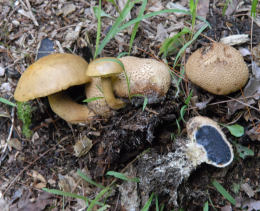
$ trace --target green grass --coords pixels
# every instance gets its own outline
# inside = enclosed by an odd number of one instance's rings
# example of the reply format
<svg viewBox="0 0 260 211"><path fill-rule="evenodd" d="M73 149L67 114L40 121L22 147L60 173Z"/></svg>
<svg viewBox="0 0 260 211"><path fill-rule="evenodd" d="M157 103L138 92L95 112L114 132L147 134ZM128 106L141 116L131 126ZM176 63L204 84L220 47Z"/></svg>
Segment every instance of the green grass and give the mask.
<svg viewBox="0 0 260 211"><path fill-rule="evenodd" d="M138 30L139 24L141 22L136 22L134 26L132 32L129 45L129 49L128 54L130 54L132 49L132 47L136 34ZM143 0L142 3L141 7L139 11L139 13L137 17L140 18L143 16L147 3L147 0Z"/></svg>
<svg viewBox="0 0 260 211"><path fill-rule="evenodd" d="M256 18L256 12L258 1L259 0L254 0L252 1L251 10L251 16L255 18Z"/></svg>
<svg viewBox="0 0 260 211"><path fill-rule="evenodd" d="M78 169L77 173L80 177L88 183L100 189L100 190L96 195L94 199L91 199L85 196L76 194L55 189L42 188L44 189L41 189L47 192L65 197L71 197L77 199L81 199L85 201L87 207L87 211L92 211L95 205L101 207L97 210L104 210L110 206L106 204L106 198L110 196L114 183L115 185L116 180L113 180L108 186L104 186L94 181L79 170ZM125 181L135 182L139 182L139 178L131 178L121 173L113 171L108 171L106 175L108 176L112 176L118 179Z"/></svg>
<svg viewBox="0 0 260 211"><path fill-rule="evenodd" d="M0 97L0 102L13 107L17 107L18 106L14 103L13 103L10 101L4 98Z"/></svg>
<svg viewBox="0 0 260 211"><path fill-rule="evenodd" d="M222 16L225 16L225 14L229 4L232 3L232 0L226 0L222 11Z"/></svg>
<svg viewBox="0 0 260 211"><path fill-rule="evenodd" d="M236 201L228 192L222 185L215 180L212 182L213 185L221 195L233 205L236 205Z"/></svg>

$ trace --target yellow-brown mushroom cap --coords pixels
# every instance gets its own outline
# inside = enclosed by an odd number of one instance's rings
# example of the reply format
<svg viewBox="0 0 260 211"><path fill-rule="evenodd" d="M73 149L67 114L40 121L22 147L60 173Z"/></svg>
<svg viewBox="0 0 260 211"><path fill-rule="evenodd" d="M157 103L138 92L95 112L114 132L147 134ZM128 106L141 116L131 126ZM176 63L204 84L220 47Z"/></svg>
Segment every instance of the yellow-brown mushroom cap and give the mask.
<svg viewBox="0 0 260 211"><path fill-rule="evenodd" d="M22 75L18 82L14 95L15 100L22 102L41 97L47 96L60 91L65 90L71 86L83 84L88 82L92 79L85 74L88 64L84 59L79 56L71 54L54 54L43 57L28 67Z"/></svg>
<svg viewBox="0 0 260 211"><path fill-rule="evenodd" d="M91 62L88 67L87 72L86 71L87 76L96 77L108 77L113 76L119 74L123 72L123 68L120 64L120 62L118 59L111 57L104 57L102 58L96 59Z"/></svg>
<svg viewBox="0 0 260 211"><path fill-rule="evenodd" d="M211 93L219 95L225 95L236 91L243 87L246 83L248 79L249 75L248 67L244 61L242 56L239 51L232 47L224 44L218 43L212 43L211 45L199 49L192 54L189 58L185 66L186 70L186 74L189 79L195 84Z"/></svg>
<svg viewBox="0 0 260 211"><path fill-rule="evenodd" d="M130 85L130 95L139 94L149 96L153 96L160 97L164 96L167 92L170 86L171 80L170 71L167 65L154 59L141 58L130 56L125 57L119 58L124 65L126 73L128 77ZM116 94L120 97L128 97L128 86L125 74L121 72L115 79L113 83L113 87Z"/></svg>

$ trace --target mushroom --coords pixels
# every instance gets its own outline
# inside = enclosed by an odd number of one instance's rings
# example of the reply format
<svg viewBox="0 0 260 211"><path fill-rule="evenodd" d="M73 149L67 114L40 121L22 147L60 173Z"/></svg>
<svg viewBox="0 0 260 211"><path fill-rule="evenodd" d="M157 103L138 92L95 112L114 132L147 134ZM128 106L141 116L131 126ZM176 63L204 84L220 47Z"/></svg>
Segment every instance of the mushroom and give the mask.
<svg viewBox="0 0 260 211"><path fill-rule="evenodd" d="M148 97L148 103L158 102L158 100L166 94L170 86L171 78L168 66L163 63L157 61L153 59L139 58L131 56L127 56L119 59L123 64L125 69L125 73L121 73L113 78L112 82L112 86L117 96L124 98L128 98L129 96L128 83L127 85L126 74L128 78L130 83L130 95L143 95ZM96 113L102 116L108 117L112 115L111 109L107 106L104 99L98 99L87 104ZM86 86L86 94L87 98L98 97L103 96L98 87L100 87L100 80L96 80L94 79L91 84Z"/></svg>
<svg viewBox="0 0 260 211"><path fill-rule="evenodd" d="M88 63L84 59L79 56L71 54L53 54L41 58L27 68L19 80L14 94L14 98L18 101L23 102L37 98L42 97L48 96L50 105L53 111L63 119L71 123L74 123L90 121L95 114L86 107L86 106L78 104L75 102L68 96L60 92L72 86L83 84L91 81L91 78L85 75L86 67L87 69ZM80 115L79 112L83 112Z"/></svg>
<svg viewBox="0 0 260 211"><path fill-rule="evenodd" d="M189 158L195 165L199 165L200 163L205 162L214 166L219 167L224 167L228 165L232 162L233 158L233 152L231 144L227 140L224 133L221 130L217 123L210 119L206 117L199 116L191 119L187 124L187 131L189 138L191 142L187 145L188 147L187 154Z"/></svg>
<svg viewBox="0 0 260 211"><path fill-rule="evenodd" d="M171 80L170 71L167 65L154 59L141 58L130 56L125 57L119 58L124 65L126 73L129 79L130 85L130 95L134 95L138 94L143 95L155 101L160 97L165 96L170 86ZM120 97L124 97L124 98L128 97L129 93L128 86L125 74L121 74L116 77L113 83L113 87L116 94Z"/></svg>
<svg viewBox="0 0 260 211"><path fill-rule="evenodd" d="M112 77L117 75L123 72L124 68L120 61L118 59L110 57L103 57L105 58L101 58L93 60L89 65L86 72L86 75L92 77L101 77L101 85L105 100L110 108L117 110L124 107L126 105L125 104L122 100L118 99L115 98L112 87L112 80L111 82Z"/></svg>
<svg viewBox="0 0 260 211"><path fill-rule="evenodd" d="M232 47L221 43L214 42L207 46L201 48L194 52L189 58L185 66L186 70L186 74L189 79L195 84L211 93L218 95L226 95L236 91L243 87L246 83L248 79L249 75L248 67L244 61L242 56L239 51Z"/></svg>
<svg viewBox="0 0 260 211"><path fill-rule="evenodd" d="M85 88L86 98L99 98L101 99L96 99L90 102L88 102L88 107L98 115L108 118L109 117L113 114L113 112L108 105L104 97L102 96L104 96L100 89L101 85L101 79L99 78L93 78L91 83L88 84L87 83Z"/></svg>
<svg viewBox="0 0 260 211"><path fill-rule="evenodd" d="M187 128L188 138L186 139L182 138L176 139L172 146L172 150L166 154L162 154L153 149L152 149L141 157L138 161L137 170L137 176L140 180L139 185L142 199L146 202L152 192L164 195L170 195L169 203L173 205L177 206L178 190L179 185L181 184L183 180L188 178L193 170L199 165L204 162L219 168L225 167L231 163L233 159L233 151L231 145L227 140L224 134L219 127L216 122L206 117L198 116L188 121Z"/></svg>

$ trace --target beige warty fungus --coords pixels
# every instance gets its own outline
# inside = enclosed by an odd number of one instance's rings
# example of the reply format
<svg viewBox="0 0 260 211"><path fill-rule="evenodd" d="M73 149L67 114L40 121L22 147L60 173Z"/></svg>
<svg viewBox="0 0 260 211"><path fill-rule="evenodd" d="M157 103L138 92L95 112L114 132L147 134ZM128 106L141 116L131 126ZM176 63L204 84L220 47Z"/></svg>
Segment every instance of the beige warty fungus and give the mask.
<svg viewBox="0 0 260 211"><path fill-rule="evenodd" d="M122 100L115 98L113 91L112 84L112 78L119 74L123 72L124 68L120 65L120 61L118 61L118 59L111 57L103 57L105 58L101 58L93 60L89 65L86 72L86 75L92 77L100 77L101 79L101 86L105 100L110 108L117 110L124 107L126 105L125 104Z"/></svg>
<svg viewBox="0 0 260 211"><path fill-rule="evenodd" d="M244 61L242 56L239 51L232 47L224 44L214 42L208 46L203 47L194 52L189 58L186 64L186 74L189 79L195 84L211 93L218 95L226 95L230 93L234 92L242 88L246 83L248 79L249 75L248 67Z"/></svg>
<svg viewBox="0 0 260 211"><path fill-rule="evenodd" d="M87 122L90 121L95 114L89 110L87 106L82 105L78 104L72 100L69 96L65 95L62 91L72 86L84 84L90 82L91 78L85 75L88 64L84 59L79 56L71 54L53 54L44 57L40 59L28 67L22 75L18 82L14 95L14 98L18 101L23 102L37 98L42 97L48 96L50 105L54 112L58 115L63 119L71 123Z"/></svg>
<svg viewBox="0 0 260 211"><path fill-rule="evenodd" d="M125 57L119 58L124 65L126 73L129 79L130 85L130 94L133 95L138 94L150 97L158 98L164 96L167 92L170 86L171 80L170 71L167 65L154 59L141 58L130 56ZM129 94L128 91L128 87L126 79L125 74L121 73L115 80L113 83L114 90L116 94L120 97L127 98Z"/></svg>

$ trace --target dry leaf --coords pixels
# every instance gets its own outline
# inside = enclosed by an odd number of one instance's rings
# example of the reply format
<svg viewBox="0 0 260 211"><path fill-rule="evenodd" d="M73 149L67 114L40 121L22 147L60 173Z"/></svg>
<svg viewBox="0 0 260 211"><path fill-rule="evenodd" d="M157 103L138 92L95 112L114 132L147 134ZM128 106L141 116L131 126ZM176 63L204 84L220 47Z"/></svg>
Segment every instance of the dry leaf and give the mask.
<svg viewBox="0 0 260 211"><path fill-rule="evenodd" d="M21 151L22 149L22 145L20 141L16 138L11 138L8 142L8 146L9 146L16 149L17 150Z"/></svg>
<svg viewBox="0 0 260 211"><path fill-rule="evenodd" d="M88 137L84 136L85 137L82 137L78 140L77 141L73 147L74 149L74 154L76 157L80 157L88 153L91 148L92 148L93 144L92 143L92 139L91 141Z"/></svg>
<svg viewBox="0 0 260 211"><path fill-rule="evenodd" d="M241 185L241 189L251 198L255 195L255 193L251 187L248 183L245 183Z"/></svg>

